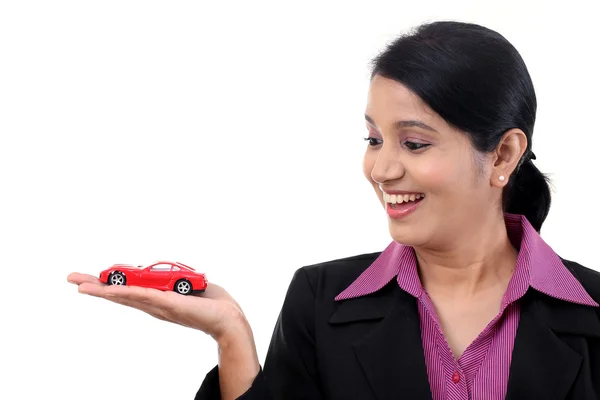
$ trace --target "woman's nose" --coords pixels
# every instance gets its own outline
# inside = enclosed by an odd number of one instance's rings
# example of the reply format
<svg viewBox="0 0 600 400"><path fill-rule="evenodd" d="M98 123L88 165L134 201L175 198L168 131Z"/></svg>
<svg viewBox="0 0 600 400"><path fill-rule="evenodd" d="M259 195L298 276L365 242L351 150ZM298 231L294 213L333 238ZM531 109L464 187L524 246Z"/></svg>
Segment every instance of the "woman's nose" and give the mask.
<svg viewBox="0 0 600 400"><path fill-rule="evenodd" d="M397 152L392 149L388 149L382 148L379 152L371 172L371 177L375 182L380 183L399 179L403 177L405 173L405 167Z"/></svg>

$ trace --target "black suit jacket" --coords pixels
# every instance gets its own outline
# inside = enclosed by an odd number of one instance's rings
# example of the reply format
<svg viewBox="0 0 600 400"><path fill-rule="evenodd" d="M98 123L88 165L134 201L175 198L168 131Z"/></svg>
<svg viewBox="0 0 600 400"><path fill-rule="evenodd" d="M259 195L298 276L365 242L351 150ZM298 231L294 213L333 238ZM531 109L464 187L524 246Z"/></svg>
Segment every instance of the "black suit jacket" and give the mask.
<svg viewBox="0 0 600 400"><path fill-rule="evenodd" d="M294 275L277 322L263 369L256 378L251 389L239 398L245 400L355 399L366 400L431 399L420 333L419 318L416 299L399 288L395 280L372 295L336 302L332 300L365 270L380 253L372 253L300 268ZM550 297L530 288L522 299L521 316L514 346L506 399L511 400L600 400L600 308L573 304ZM600 303L600 274L571 261L562 260L596 302ZM196 395L195 400L220 400L218 372L216 367L207 376Z"/></svg>

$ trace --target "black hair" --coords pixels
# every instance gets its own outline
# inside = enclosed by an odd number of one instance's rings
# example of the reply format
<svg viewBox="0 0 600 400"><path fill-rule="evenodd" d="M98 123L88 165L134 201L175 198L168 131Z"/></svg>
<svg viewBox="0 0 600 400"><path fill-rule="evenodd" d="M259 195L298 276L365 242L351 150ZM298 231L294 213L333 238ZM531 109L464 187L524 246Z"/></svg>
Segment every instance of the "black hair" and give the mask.
<svg viewBox="0 0 600 400"><path fill-rule="evenodd" d="M538 170L531 160L534 156L531 150L537 103L533 83L523 60L513 45L499 33L477 24L451 21L439 21L422 25L388 45L385 50L374 59L371 78L378 75L400 82L417 95L450 125L466 133L476 150L489 153L495 150L505 132L513 128L521 129L528 138L527 149L503 191L502 208L504 212L524 215L538 232L549 212L551 197L548 178Z"/></svg>

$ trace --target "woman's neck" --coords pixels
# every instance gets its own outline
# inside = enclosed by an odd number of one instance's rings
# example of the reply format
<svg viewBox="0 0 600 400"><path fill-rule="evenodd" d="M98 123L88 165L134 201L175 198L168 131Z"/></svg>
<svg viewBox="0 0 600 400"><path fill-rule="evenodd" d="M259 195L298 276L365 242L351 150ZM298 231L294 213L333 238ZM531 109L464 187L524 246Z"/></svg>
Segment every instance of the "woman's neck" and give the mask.
<svg viewBox="0 0 600 400"><path fill-rule="evenodd" d="M426 246L414 247L418 262L420 278L425 289L430 293L435 292L436 296L448 299L465 298L472 298L492 290L500 290L504 292L513 273L517 258L518 251L512 246L507 233L504 219L491 217L486 221L478 221L476 229L463 229L464 234L456 237L451 246L443 250L427 248Z"/></svg>

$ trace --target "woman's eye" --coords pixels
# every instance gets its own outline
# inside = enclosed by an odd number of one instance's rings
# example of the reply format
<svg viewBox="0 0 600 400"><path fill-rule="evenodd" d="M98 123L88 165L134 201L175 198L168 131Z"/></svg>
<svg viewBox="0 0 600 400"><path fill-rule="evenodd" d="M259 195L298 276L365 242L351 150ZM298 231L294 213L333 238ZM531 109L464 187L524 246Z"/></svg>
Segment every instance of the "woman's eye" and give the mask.
<svg viewBox="0 0 600 400"><path fill-rule="evenodd" d="M379 145L383 143L383 140L371 137L368 137L364 138L364 140L369 142L369 146L375 146Z"/></svg>
<svg viewBox="0 0 600 400"><path fill-rule="evenodd" d="M409 150L414 151L422 149L429 146L431 144L420 143L407 141L403 143Z"/></svg>

